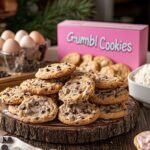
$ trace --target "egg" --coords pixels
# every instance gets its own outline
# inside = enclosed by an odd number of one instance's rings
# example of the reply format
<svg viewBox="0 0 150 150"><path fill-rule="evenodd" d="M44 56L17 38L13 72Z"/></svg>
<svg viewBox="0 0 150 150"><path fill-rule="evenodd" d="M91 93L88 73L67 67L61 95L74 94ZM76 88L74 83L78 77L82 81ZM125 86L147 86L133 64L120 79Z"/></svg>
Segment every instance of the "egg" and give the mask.
<svg viewBox="0 0 150 150"><path fill-rule="evenodd" d="M5 41L6 40L3 40L0 36L0 50L1 50L3 45Z"/></svg>
<svg viewBox="0 0 150 150"><path fill-rule="evenodd" d="M2 49L3 52L8 53L18 53L21 49L21 48L18 42L13 39L7 39L4 43Z"/></svg>
<svg viewBox="0 0 150 150"><path fill-rule="evenodd" d="M14 39L15 35L12 31L8 30L6 30L1 34L1 38L5 40L10 39Z"/></svg>
<svg viewBox="0 0 150 150"><path fill-rule="evenodd" d="M29 34L24 30L20 30L16 33L15 38L15 39L17 42L21 42L19 41L21 40L23 36L24 36Z"/></svg>
<svg viewBox="0 0 150 150"><path fill-rule="evenodd" d="M43 44L45 42L45 38L44 37L40 32L36 31L32 31L30 34L30 37L38 44Z"/></svg>
<svg viewBox="0 0 150 150"><path fill-rule="evenodd" d="M20 42L20 46L24 48L31 48L35 47L36 43L34 41L29 35L25 35L25 37L24 35Z"/></svg>

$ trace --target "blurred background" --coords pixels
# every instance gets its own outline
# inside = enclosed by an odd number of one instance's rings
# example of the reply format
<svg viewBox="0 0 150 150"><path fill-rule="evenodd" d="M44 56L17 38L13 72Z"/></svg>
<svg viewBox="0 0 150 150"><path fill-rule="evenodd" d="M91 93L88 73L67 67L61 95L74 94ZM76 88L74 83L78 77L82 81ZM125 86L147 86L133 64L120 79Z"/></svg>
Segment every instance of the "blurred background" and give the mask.
<svg viewBox="0 0 150 150"><path fill-rule="evenodd" d="M52 45L57 44L56 38L56 24L66 19L87 20L103 21L112 22L134 23L135 24L150 24L150 0L69 0L43 0L45 1L37 0L0 0L0 33L6 29L10 29L15 32L20 29L24 29L28 31L37 30L44 34L48 38L52 40Z"/></svg>

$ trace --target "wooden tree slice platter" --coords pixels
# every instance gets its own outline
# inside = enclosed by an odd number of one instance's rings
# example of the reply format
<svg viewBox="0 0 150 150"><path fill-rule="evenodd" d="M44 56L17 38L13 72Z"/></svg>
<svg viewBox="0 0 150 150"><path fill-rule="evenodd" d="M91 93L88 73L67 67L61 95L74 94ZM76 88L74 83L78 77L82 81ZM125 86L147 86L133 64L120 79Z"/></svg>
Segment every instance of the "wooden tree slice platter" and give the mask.
<svg viewBox="0 0 150 150"><path fill-rule="evenodd" d="M125 133L129 132L130 130L134 128L138 117L139 111L139 106L137 102L136 102L131 98L129 98L128 113L128 115L123 118L115 120L111 120L107 121L103 120L98 120L92 124L83 126L70 126L60 123L57 119L52 122L47 123L43 124L27 124L15 119L15 116L10 115L7 110L3 111L1 121L1 128L5 131L13 135L19 136L24 138L28 140L33 140L45 142L58 143L62 143L73 144L91 142L102 140Z"/></svg>

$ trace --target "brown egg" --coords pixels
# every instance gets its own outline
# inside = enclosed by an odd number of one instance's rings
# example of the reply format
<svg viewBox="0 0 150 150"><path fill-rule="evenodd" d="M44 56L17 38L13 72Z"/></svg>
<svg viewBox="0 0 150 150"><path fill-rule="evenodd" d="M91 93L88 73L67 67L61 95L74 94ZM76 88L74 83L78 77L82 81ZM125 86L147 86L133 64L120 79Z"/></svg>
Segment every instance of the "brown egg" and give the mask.
<svg viewBox="0 0 150 150"><path fill-rule="evenodd" d="M6 30L1 34L1 38L5 40L10 39L14 39L15 35L12 31L8 30Z"/></svg>
<svg viewBox="0 0 150 150"><path fill-rule="evenodd" d="M20 42L20 46L24 48L31 48L35 47L36 43L34 41L29 35L25 35L25 37L24 35Z"/></svg>
<svg viewBox="0 0 150 150"><path fill-rule="evenodd" d="M4 43L2 49L3 52L11 54L9 53L18 53L21 49L21 48L17 41L16 41L12 39L7 39Z"/></svg>
<svg viewBox="0 0 150 150"><path fill-rule="evenodd" d="M45 42L45 38L44 37L40 32L36 31L32 31L30 34L30 37L38 44L43 44Z"/></svg>
<svg viewBox="0 0 150 150"><path fill-rule="evenodd" d="M1 50L3 45L5 41L6 40L3 40L0 36L0 50Z"/></svg>
<svg viewBox="0 0 150 150"><path fill-rule="evenodd" d="M24 30L20 30L16 33L15 38L15 40L18 42L20 42L23 36L28 35L28 33Z"/></svg>

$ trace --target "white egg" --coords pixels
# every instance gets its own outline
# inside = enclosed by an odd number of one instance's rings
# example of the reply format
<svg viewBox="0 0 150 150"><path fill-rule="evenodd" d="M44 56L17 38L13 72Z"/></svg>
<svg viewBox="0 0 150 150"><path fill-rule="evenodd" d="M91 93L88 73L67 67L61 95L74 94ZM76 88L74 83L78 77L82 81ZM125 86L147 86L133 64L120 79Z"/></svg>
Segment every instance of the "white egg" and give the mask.
<svg viewBox="0 0 150 150"><path fill-rule="evenodd" d="M29 34L24 30L20 30L16 33L15 38L15 39L17 42L21 42L19 41L21 40L23 36L24 36Z"/></svg>
<svg viewBox="0 0 150 150"><path fill-rule="evenodd" d="M42 44L45 43L45 39L43 35L39 32L37 31L33 31L30 33L30 37L38 44Z"/></svg>
<svg viewBox="0 0 150 150"><path fill-rule="evenodd" d="M12 31L8 30L6 30L1 34L1 38L5 40L10 39L14 39L15 35Z"/></svg>
<svg viewBox="0 0 150 150"><path fill-rule="evenodd" d="M2 49L3 52L8 53L18 53L21 49L21 48L18 42L12 39L7 39L4 43Z"/></svg>
<svg viewBox="0 0 150 150"><path fill-rule="evenodd" d="M24 48L31 48L35 47L36 43L34 41L29 35L25 35L25 37L24 35L20 42L20 46Z"/></svg>
<svg viewBox="0 0 150 150"><path fill-rule="evenodd" d="M0 50L1 50L3 45L5 41L5 40L0 37Z"/></svg>

